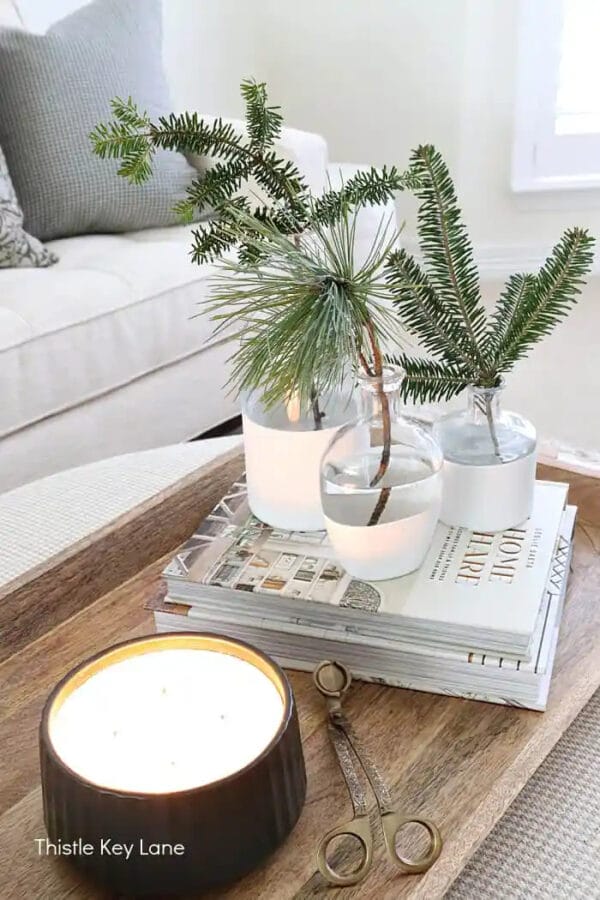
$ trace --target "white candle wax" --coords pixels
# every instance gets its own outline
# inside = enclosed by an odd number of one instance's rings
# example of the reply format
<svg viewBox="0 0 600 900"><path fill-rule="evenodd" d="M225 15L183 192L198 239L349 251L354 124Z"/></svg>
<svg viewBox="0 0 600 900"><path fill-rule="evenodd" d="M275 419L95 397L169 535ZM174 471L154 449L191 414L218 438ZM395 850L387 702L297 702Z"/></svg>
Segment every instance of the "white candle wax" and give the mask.
<svg viewBox="0 0 600 900"><path fill-rule="evenodd" d="M523 523L530 515L533 502L536 466L536 452L534 451L519 459L503 464L480 466L460 464L445 460L443 466L443 497L440 520L448 525L489 532L500 531Z"/></svg>
<svg viewBox="0 0 600 900"><path fill-rule="evenodd" d="M52 714L49 730L51 742L62 761L81 776L98 785L130 792L159 793L183 790L213 782L242 769L260 754L275 736L283 718L284 704L276 685L257 667L235 656L210 650L176 648L135 654L100 669L72 691Z"/></svg>

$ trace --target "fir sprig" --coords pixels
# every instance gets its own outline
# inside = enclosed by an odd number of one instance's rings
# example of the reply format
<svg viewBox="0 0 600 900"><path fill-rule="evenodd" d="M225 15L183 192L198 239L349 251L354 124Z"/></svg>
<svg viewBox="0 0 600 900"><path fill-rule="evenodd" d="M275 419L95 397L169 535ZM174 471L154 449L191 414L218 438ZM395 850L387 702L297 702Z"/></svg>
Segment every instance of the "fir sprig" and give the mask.
<svg viewBox="0 0 600 900"><path fill-rule="evenodd" d="M320 197L315 199L312 210L312 216L322 224L334 223L339 217L341 205L346 204L352 208L368 205L382 205L393 199L396 193L406 190L413 190L421 184L420 180L412 171L401 172L394 166L388 168L384 166L380 169L361 170L345 181L340 190L328 190Z"/></svg>
<svg viewBox="0 0 600 900"><path fill-rule="evenodd" d="M565 318L578 300L585 278L592 266L594 240L585 229L574 228L565 232L536 276L523 276L523 289L516 294L511 309L504 311L508 321L505 328L497 315L489 334L490 344L495 351L495 362L501 371L505 372L526 355L535 344L552 332L561 319Z"/></svg>
<svg viewBox="0 0 600 900"><path fill-rule="evenodd" d="M485 388L498 387L503 376L566 316L576 302L593 260L594 239L583 229L576 228L566 231L537 274L516 274L509 278L490 317L486 314L471 245L460 211L452 179L439 151L430 145L417 148L413 154L410 172L420 181L415 192L420 201L418 220L419 245L423 261L422 267L405 249L391 253L386 265L386 280L394 296L394 304L401 322L431 356L426 358L397 357L406 373L402 388L405 398L418 402L433 402L459 394L469 383Z"/></svg>
<svg viewBox="0 0 600 900"><path fill-rule="evenodd" d="M401 354L390 360L403 369L405 375L403 387L404 398L417 402L437 402L443 400L447 400L464 389L471 379L469 373L456 364L428 359L422 359Z"/></svg>
<svg viewBox="0 0 600 900"><path fill-rule="evenodd" d="M247 130L252 146L259 149L271 146L280 135L284 119L278 106L268 106L268 98L265 84L250 79L242 80L240 88L242 96L245 102Z"/></svg>
<svg viewBox="0 0 600 900"><path fill-rule="evenodd" d="M140 112L131 97L126 101L117 98L112 103L113 120L96 126L90 137L94 151L99 157L121 159L119 174L139 185L151 178L153 159L157 149L176 151L212 159L211 166L191 182L184 199L177 202L174 209L185 223L211 214L212 220L195 233L192 257L198 263L214 261L234 245L239 248L241 259L256 261L256 245L252 246L238 222L234 244L229 226L229 206L239 209L240 191L249 183L255 182L265 195L270 214L262 206L250 211L254 218L280 228L283 234L300 233L314 226L334 225L343 211L386 202L399 192L418 185L418 173L401 173L396 167L365 170L354 176L339 190L329 190L320 198L312 197L304 178L294 163L279 156L274 145L281 133L283 119L279 107L269 105L265 84L246 79L240 86L246 112L246 134L240 134L233 125L220 119L205 121L195 113L170 114L153 123L145 112Z"/></svg>
<svg viewBox="0 0 600 900"><path fill-rule="evenodd" d="M465 370L469 370L473 367L468 351L463 346L463 341L457 340L456 330L456 312L449 303L445 303L426 273L404 248L391 253L386 263L388 283L394 294L394 304L406 328L419 336L422 347L435 355L444 355L453 365L462 364Z"/></svg>
<svg viewBox="0 0 600 900"><path fill-rule="evenodd" d="M113 158L123 160L117 173L135 184L141 184L149 179L152 173L151 160L156 150L145 134L151 127L151 122L146 112L140 112L130 96L126 101L116 98L111 103L114 118L111 122L98 124L91 135L95 153L101 158Z"/></svg>
<svg viewBox="0 0 600 900"><path fill-rule="evenodd" d="M485 332L486 318L479 291L479 279L468 234L462 221L454 186L448 170L439 152L431 145L420 146L412 153L410 171L422 184L414 192L421 202L418 217L418 229L420 249L429 273L429 277L440 302L446 309L446 315L455 325L455 337L465 351L478 360L479 367L484 368L484 359L479 345Z"/></svg>

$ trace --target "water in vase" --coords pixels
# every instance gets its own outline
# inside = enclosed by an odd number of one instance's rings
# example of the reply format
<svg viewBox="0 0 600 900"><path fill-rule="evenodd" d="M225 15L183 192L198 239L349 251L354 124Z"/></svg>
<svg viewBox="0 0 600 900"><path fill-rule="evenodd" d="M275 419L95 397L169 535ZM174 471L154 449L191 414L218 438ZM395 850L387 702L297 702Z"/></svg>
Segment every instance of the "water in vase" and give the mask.
<svg viewBox="0 0 600 900"><path fill-rule="evenodd" d="M340 561L353 576L370 581L401 576L419 567L429 547L438 518L441 501L441 472L430 460L415 455L413 448L392 445L389 465L382 479L375 486L371 486L381 464L382 447L373 447L323 465L321 485L322 502L328 532Z"/></svg>

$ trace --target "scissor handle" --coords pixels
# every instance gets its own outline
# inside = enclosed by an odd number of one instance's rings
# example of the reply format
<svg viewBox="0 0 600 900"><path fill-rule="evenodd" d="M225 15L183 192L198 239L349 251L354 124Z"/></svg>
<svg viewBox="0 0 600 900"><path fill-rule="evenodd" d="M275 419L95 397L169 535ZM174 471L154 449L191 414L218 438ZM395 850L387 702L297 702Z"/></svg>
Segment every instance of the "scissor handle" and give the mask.
<svg viewBox="0 0 600 900"><path fill-rule="evenodd" d="M439 857L442 849L443 841L440 831L434 823L426 819L417 817L404 817L395 812L382 813L381 819L387 853L390 859L408 874L422 873L428 870ZM414 859L407 859L400 854L397 848L396 839L399 831L409 824L416 824L421 826L427 831L429 838L429 847L424 854Z"/></svg>
<svg viewBox="0 0 600 900"><path fill-rule="evenodd" d="M373 851L373 836L367 815L356 817L349 822L335 828L328 832L322 839L318 846L317 853L317 864L322 875L330 884L340 886L349 886L361 882L366 876L372 865ZM327 849L334 838L348 836L356 838L360 844L363 857L358 867L346 874L340 873L333 869L327 858Z"/></svg>
<svg viewBox="0 0 600 900"><path fill-rule="evenodd" d="M336 699L340 700L350 687L352 677L347 667L338 661L324 660L316 666L313 672L313 680L318 690L325 696L330 699Z"/></svg>

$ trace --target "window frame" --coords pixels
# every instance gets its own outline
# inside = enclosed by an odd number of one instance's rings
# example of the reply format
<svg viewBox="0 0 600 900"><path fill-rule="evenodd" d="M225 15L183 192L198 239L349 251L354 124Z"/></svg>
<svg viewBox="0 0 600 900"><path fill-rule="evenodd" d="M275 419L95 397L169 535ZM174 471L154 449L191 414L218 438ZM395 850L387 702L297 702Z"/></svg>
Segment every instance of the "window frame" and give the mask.
<svg viewBox="0 0 600 900"><path fill-rule="evenodd" d="M584 190L600 190L600 133L578 134L555 134L555 107L560 58L560 42L563 20L563 0L521 0L519 13L514 132L511 178L512 190L517 193Z"/></svg>

